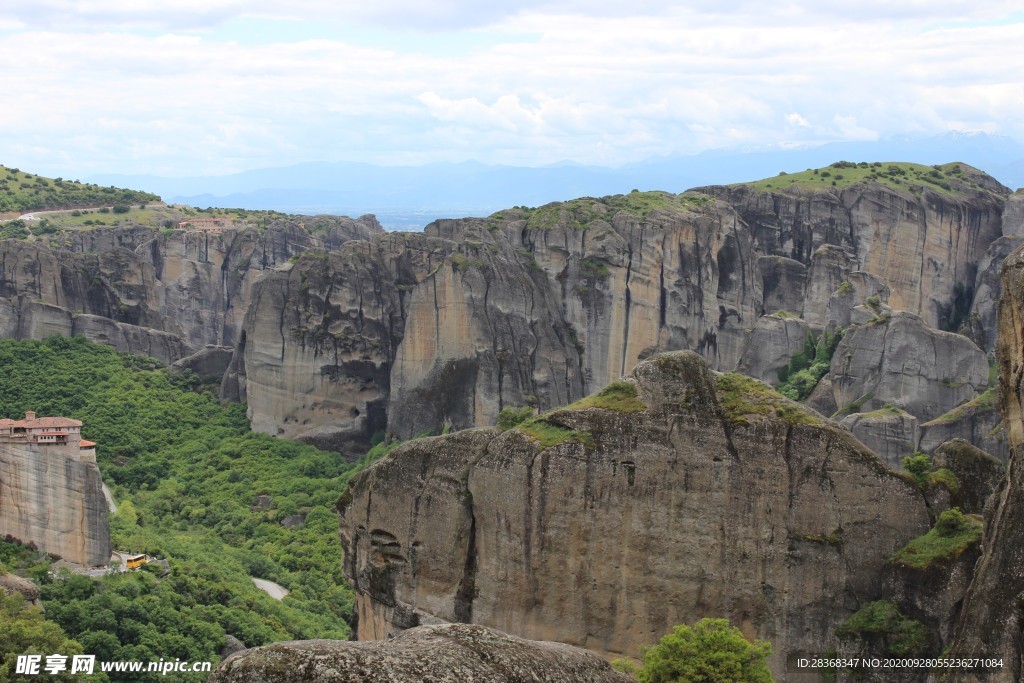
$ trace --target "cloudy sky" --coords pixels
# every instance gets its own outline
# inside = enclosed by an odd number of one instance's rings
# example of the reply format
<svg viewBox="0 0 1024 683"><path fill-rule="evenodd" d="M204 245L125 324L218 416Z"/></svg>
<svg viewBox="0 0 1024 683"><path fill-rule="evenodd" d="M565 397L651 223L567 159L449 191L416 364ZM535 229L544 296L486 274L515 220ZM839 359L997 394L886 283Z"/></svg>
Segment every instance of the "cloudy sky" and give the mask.
<svg viewBox="0 0 1024 683"><path fill-rule="evenodd" d="M0 41L4 60L0 75L0 163L47 175L71 178L102 172L207 175L310 161L364 161L383 165L472 160L537 166L564 160L613 166L671 152L693 153L710 148L779 145L977 130L1024 139L1024 14L1017 3L998 0L892 0L760 2L605 0L399 0L6 0L0 7Z"/></svg>

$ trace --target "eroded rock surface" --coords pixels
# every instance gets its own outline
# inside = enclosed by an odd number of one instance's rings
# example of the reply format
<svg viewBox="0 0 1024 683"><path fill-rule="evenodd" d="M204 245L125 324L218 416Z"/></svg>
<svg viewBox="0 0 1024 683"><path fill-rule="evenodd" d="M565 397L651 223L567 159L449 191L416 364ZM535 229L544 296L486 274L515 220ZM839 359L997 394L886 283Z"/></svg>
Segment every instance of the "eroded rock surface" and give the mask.
<svg viewBox="0 0 1024 683"><path fill-rule="evenodd" d="M228 230L219 235L179 230L166 233L143 227L107 228L77 231L53 241L0 240L0 333L7 337L39 339L52 335L81 335L125 352L152 356L168 364L210 344L234 346L251 294L253 284L261 272L309 250L335 248L349 239L364 239L383 230L371 219L313 218L325 221L316 237L295 223L280 220L261 231L254 227Z"/></svg>
<svg viewBox="0 0 1024 683"><path fill-rule="evenodd" d="M990 387L983 394L920 426L917 450L931 452L942 444L955 439L962 439L1005 462L1009 457L1009 448L998 402L998 387Z"/></svg>
<svg viewBox="0 0 1024 683"><path fill-rule="evenodd" d="M243 651L226 658L209 679L210 683L417 683L424 681L440 683L465 683L475 681L501 683L560 683L564 681L586 681L594 683L629 683L632 678L613 670L606 661L589 652L559 643L526 640L480 626L456 624L421 627L406 631L386 642L353 642L320 640L283 642Z"/></svg>
<svg viewBox="0 0 1024 683"><path fill-rule="evenodd" d="M992 242L982 257L978 265L978 271L974 286L974 296L971 308L970 320L966 321L973 339L986 351L993 352L996 346L998 325L997 316L1001 292L1000 275L1003 263L1009 255L1024 243L1024 236L1018 234L1002 236ZM1009 201L1004 214L1004 227L1008 219L1006 215L1011 213ZM1024 202L1017 200L1014 205L1024 205ZM1015 206L1014 214L1021 210ZM1024 232L1024 222L1019 228Z"/></svg>
<svg viewBox="0 0 1024 683"><path fill-rule="evenodd" d="M932 455L932 464L934 468L944 468L950 470L956 477L959 485L958 490L952 493L950 503L966 514L983 514L992 495L999 489L1006 472L1006 463L1000 461L984 451L961 439L956 439L945 443L936 449Z"/></svg>
<svg viewBox="0 0 1024 683"><path fill-rule="evenodd" d="M918 439L918 421L913 415L897 408L882 409L866 413L858 413L844 417L840 424L849 429L859 440L870 448L890 466L897 470L901 469L903 458L915 452Z"/></svg>
<svg viewBox="0 0 1024 683"><path fill-rule="evenodd" d="M929 327L968 325L983 345L994 298L991 273L1005 249L992 243L1012 230L1020 201L982 172L961 165L947 168L949 188L923 182L901 186L866 180L844 188L768 190L756 185L705 188L684 194L636 193L509 209L486 219L438 220L419 233L385 235L372 217L279 220L264 228L226 229L222 235L130 227L77 231L52 243L9 241L0 246L0 335L32 338L77 332L127 351L173 362L212 345L236 349L221 384L226 398L248 399L251 423L262 431L298 438L354 456L362 454L374 433L384 431L400 436L493 424L502 407L530 405L542 410L577 399L630 371L637 362L665 350L693 349L719 371L735 368L762 316L780 311L800 316L813 331L866 323L875 314L863 305L872 298L920 316ZM757 375L769 380L781 357L755 362ZM975 317L966 308L977 287ZM936 418L902 405L922 421ZM783 349L770 339L767 348L778 356Z"/></svg>
<svg viewBox="0 0 1024 683"><path fill-rule="evenodd" d="M1018 250L1008 257L1003 268L997 353L1001 377L1000 394L1003 417L1011 453L1006 477L996 494L991 512L987 515L982 558L979 562L958 623L953 651L954 656L978 655L1003 658L1004 666L1000 671L973 674L957 673L955 680L1019 681L1024 673L1024 534L1024 360L1024 250Z"/></svg>
<svg viewBox="0 0 1024 683"><path fill-rule="evenodd" d="M99 470L94 462L84 462L64 452L78 448L5 442L0 444L0 538L9 535L25 543L34 542L42 551L59 555L68 561L87 566L106 566L111 553L107 505L102 492L102 482Z"/></svg>
<svg viewBox="0 0 1024 683"><path fill-rule="evenodd" d="M777 315L765 315L760 318L749 335L737 366L736 370L772 385L778 383L780 370L787 367L793 357L804 349L810 330L808 323L802 319L785 317Z"/></svg>
<svg viewBox="0 0 1024 683"><path fill-rule="evenodd" d="M907 313L898 312L890 314L884 312L875 321L853 327L844 337L836 350L829 375L836 405L842 407L855 403L868 412L891 404L908 412L924 422L934 419L982 393L988 385L988 364L984 353L967 337L930 328L918 317Z"/></svg>
<svg viewBox="0 0 1024 683"><path fill-rule="evenodd" d="M615 386L627 396L632 386L638 397L612 409L580 405L554 411L539 422L501 433L491 428L408 442L356 478L340 501L346 573L356 590L360 638L385 638L404 629L439 620L477 623L526 637L561 641L610 655L635 655L680 623L691 623L704 616L728 617L748 635L773 642L772 668L779 674L791 653L820 649L823 637L864 602L877 598L883 564L894 551L929 528L926 504L906 476L893 472L845 431L751 379L734 374L716 375L696 353L662 354L640 363L630 377Z"/></svg>
<svg viewBox="0 0 1024 683"><path fill-rule="evenodd" d="M951 194L924 187L918 192L875 183L858 183L842 189L759 191L747 185L703 189L735 207L754 235L760 253L781 256L807 263L823 245L831 245L825 253L815 257L808 278L807 289L818 288L819 294L805 303L804 316L812 325L824 324L823 311L845 268L867 272L880 278L891 290L890 304L896 309L919 315L930 327L938 328L949 320L957 283L968 286L974 282L976 265L991 242L1002 235L1003 205L1010 190L977 170L960 163L961 177L950 181Z"/></svg>

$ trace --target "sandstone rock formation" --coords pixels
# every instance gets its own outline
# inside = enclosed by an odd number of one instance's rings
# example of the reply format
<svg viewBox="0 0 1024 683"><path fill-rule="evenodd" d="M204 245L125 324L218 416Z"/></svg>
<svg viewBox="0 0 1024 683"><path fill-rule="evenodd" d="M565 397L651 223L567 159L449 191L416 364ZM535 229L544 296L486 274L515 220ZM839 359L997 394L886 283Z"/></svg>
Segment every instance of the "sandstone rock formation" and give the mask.
<svg viewBox="0 0 1024 683"><path fill-rule="evenodd" d="M127 352L152 356L168 364L210 344L234 344L251 296L251 288L259 273L308 250L335 248L348 239L363 239L383 231L372 217L358 220L326 218L315 236L293 222L278 221L262 232L253 227L226 231L220 235L178 230L165 233L141 227L105 228L72 233L68 241L32 242L17 240L0 241L0 333L7 337L38 339L54 334L83 336Z"/></svg>
<svg viewBox="0 0 1024 683"><path fill-rule="evenodd" d="M214 234L129 227L84 230L50 242L7 241L0 245L0 334L25 338L77 333L170 363L213 345L236 349L222 385L226 398L248 398L255 428L359 455L376 431L406 437L451 425L460 428L492 424L502 407L528 405L543 409L574 400L630 371L638 361L663 350L694 349L720 371L736 368L762 315L783 311L800 316L814 331L865 322L874 314L861 306L870 296L920 316L931 328L963 319L975 287L977 330L986 328L994 295L990 275L1005 249L992 242L1012 230L1018 200L990 177L963 165L950 171L949 186L904 187L867 180L843 188L767 190L751 185L706 188L678 195L655 192L573 200L532 209L514 208L485 219L437 220L421 234L385 235L372 217L291 219ZM774 381L770 368L753 372ZM939 416L914 414L923 422Z"/></svg>
<svg viewBox="0 0 1024 683"><path fill-rule="evenodd" d="M449 624L434 626L423 626L404 632L388 642L356 642L317 640L278 643L237 653L227 658L209 679L210 683L419 683L424 680L439 683L465 683L469 681L486 681L496 683L522 683L576 681L599 683L628 683L633 678L613 670L607 662L589 652L559 643L530 641L478 626Z"/></svg>
<svg viewBox="0 0 1024 683"><path fill-rule="evenodd" d="M846 280L840 283L828 299L825 315L825 326L831 330L848 327L852 324L863 324L876 314L864 306L871 297L877 297L879 304L887 304L890 291L881 279L873 275L859 271L849 272Z"/></svg>
<svg viewBox="0 0 1024 683"><path fill-rule="evenodd" d="M11 595L18 593L22 595L27 603L31 604L37 607L41 606L39 600L41 592L38 586L31 581L10 573L0 573L0 591L5 595Z"/></svg>
<svg viewBox="0 0 1024 683"><path fill-rule="evenodd" d="M872 450L891 467L898 470L902 468L902 459L917 450L918 436L918 419L900 408L890 407L864 413L857 413L844 417L840 424L849 429L858 439Z"/></svg>
<svg viewBox="0 0 1024 683"><path fill-rule="evenodd" d="M987 514L982 558L979 562L957 626L953 655L1002 657L1004 667L998 671L957 674L954 679L969 681L1019 681L1024 674L1024 459L1024 338L1024 250L1017 250L1006 260L1003 269L997 353L1001 378L1000 393L1003 417L1011 452L1007 474L995 498L993 509Z"/></svg>
<svg viewBox="0 0 1024 683"><path fill-rule="evenodd" d="M829 375L836 404L841 408L855 403L865 412L891 404L925 421L936 418L984 391L988 383L988 364L984 353L966 337L928 328L921 319L908 313L897 312L892 314L882 314L872 322L854 327L848 331L836 350Z"/></svg>
<svg viewBox="0 0 1024 683"><path fill-rule="evenodd" d="M986 351L993 352L996 346L998 305L1001 293L1000 276L1002 265L1007 256L1024 243L1024 236L1015 234L1001 237L992 242L978 263L978 272L975 281L969 324L973 339ZM1009 213L1010 204L1008 201L1004 216L1004 227L1006 218L1005 214ZM1024 232L1024 224L1020 227Z"/></svg>
<svg viewBox="0 0 1024 683"><path fill-rule="evenodd" d="M611 655L636 654L679 623L691 623L704 616L728 617L749 636L773 642L772 669L779 674L793 653L817 651L825 635L863 603L877 598L884 562L895 550L930 527L925 503L908 477L891 471L846 432L755 381L737 374L716 375L696 353L660 354L640 363L629 378L586 400L510 430L476 429L404 444L353 480L340 502L346 573L357 592L359 638L383 638L419 624L445 621L478 623L527 637L561 641Z"/></svg>
<svg viewBox="0 0 1024 683"><path fill-rule="evenodd" d="M94 462L84 462L67 455L61 447L7 442L0 444L0 537L9 535L26 543L33 542L43 551L59 555L68 561L87 566L106 566L111 553L107 505L102 493L100 471Z"/></svg>
<svg viewBox="0 0 1024 683"><path fill-rule="evenodd" d="M533 405L541 410L576 399L629 371L637 361L663 350L693 349L718 369L744 368L770 380L784 350L771 339L764 349L752 345L762 315L781 311L800 316L814 330L865 323L877 314L861 306L872 297L922 317L922 329L948 323L961 312L954 302L973 286L977 261L999 233L1007 189L971 168L963 167L948 193L936 189L904 190L878 183L863 183L841 190L766 192L743 186L701 189L702 194L635 193L598 199L585 198L533 209L510 209L487 219L444 220L428 226L423 234L373 238L355 271L341 266L352 256L331 257L331 280L318 283L319 308L359 311L358 273L373 270L374 296L387 303L379 314L388 320L360 332L376 350L358 353L370 363L356 380L324 383L318 349L286 332L306 328L342 332L338 320L322 318L283 273L271 274L256 287L266 303L245 322L246 349L241 344L225 383L230 395L250 397L251 421L260 428L334 447L367 443L374 428L405 437L450 425L460 428L492 424L504 405ZM922 414L900 404L921 421L930 420L984 390L984 382L946 392L942 368L922 369L933 398L945 396ZM273 320L296 317L291 310L302 309L309 322L277 324ZM844 407L847 384L831 378ZM298 389L306 398L297 403L286 398ZM751 350L775 357L753 360Z"/></svg>
<svg viewBox="0 0 1024 683"><path fill-rule="evenodd" d="M807 266L799 261L781 256L759 256L758 263L763 279L763 289L764 295L763 308L765 312L771 313L782 311L798 315L802 315L804 304L804 291L807 279Z"/></svg>
<svg viewBox="0 0 1024 683"><path fill-rule="evenodd" d="M779 370L787 367L794 356L803 350L811 327L803 319L772 315L765 315L758 320L748 337L736 367L737 371L773 385L779 382Z"/></svg>
<svg viewBox="0 0 1024 683"><path fill-rule="evenodd" d="M902 612L925 626L931 639L929 654L937 654L944 649L942 645L951 641L963 598L970 585L975 565L980 555L979 544L974 544L952 559L931 564L923 568L914 568L899 564L890 565L887 569L884 580L886 593L900 605ZM924 680L923 672L903 671L898 673L874 671L871 680Z"/></svg>
<svg viewBox="0 0 1024 683"><path fill-rule="evenodd" d="M920 426L917 450L931 452L940 445L954 439L963 439L1001 460L1005 462L1009 457L1009 448L998 403L998 387L990 387L983 394Z"/></svg>
<svg viewBox="0 0 1024 683"><path fill-rule="evenodd" d="M275 270L259 283L232 366L225 378L225 396L245 396L254 427L334 447L367 442L374 431L386 429L402 438L437 429L447 421L457 428L491 425L504 405L535 405L542 409L569 402L631 369L638 360L664 348L694 348L720 368L734 366L746 333L759 314L761 279L748 235L731 210L704 196L649 193L656 204L641 221L630 209L631 196L586 200L493 218L437 221L420 234L393 234L344 245L337 254L299 259L292 270ZM574 211L547 220L545 211Z"/></svg>
<svg viewBox="0 0 1024 683"><path fill-rule="evenodd" d="M875 183L859 183L829 190L791 189L767 192L744 185L702 189L735 207L754 235L760 254L784 256L807 264L823 245L832 245L826 253L814 258L822 276L809 273L808 288L835 278L847 267L877 276L890 287L892 307L918 315L931 327L939 328L949 317L957 283L970 286L975 280L975 268L990 243L1002 234L1003 203L1010 191L978 170L959 164L960 178L950 181L950 191L924 187L916 191ZM834 289L825 285L804 310L804 317L813 325L823 323L818 314ZM840 251L848 255L850 265L844 264Z"/></svg>
<svg viewBox="0 0 1024 683"><path fill-rule="evenodd" d="M198 377L205 379L214 379L220 382L230 365L234 350L230 347L210 345L187 357L183 357L171 364L170 369L176 372L190 371Z"/></svg>
<svg viewBox="0 0 1024 683"><path fill-rule="evenodd" d="M1002 236L1024 236L1024 191L1020 189L1007 197L1003 210L1002 219Z"/></svg>
<svg viewBox="0 0 1024 683"><path fill-rule="evenodd" d="M1006 472L1006 464L961 438L944 443L932 453L932 467L949 469L956 477L959 484L958 490L951 495L950 505L961 509L966 514L983 514L993 494L999 489Z"/></svg>

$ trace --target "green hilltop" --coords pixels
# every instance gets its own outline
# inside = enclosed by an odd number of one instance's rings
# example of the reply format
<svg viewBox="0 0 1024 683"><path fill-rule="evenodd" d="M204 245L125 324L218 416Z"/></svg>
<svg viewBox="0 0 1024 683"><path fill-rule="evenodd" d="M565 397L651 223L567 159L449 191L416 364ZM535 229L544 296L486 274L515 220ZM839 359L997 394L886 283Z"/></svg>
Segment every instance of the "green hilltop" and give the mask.
<svg viewBox="0 0 1024 683"><path fill-rule="evenodd" d="M129 206L161 201L155 194L121 188L107 187L56 178L47 178L0 165L0 213L24 213L38 210L95 207Z"/></svg>
<svg viewBox="0 0 1024 683"><path fill-rule="evenodd" d="M732 184L732 188L744 186L760 192L784 192L788 190L812 190L833 188L842 189L858 184L875 183L918 194L926 189L950 197L959 196L972 191L993 191L998 184L986 175L970 166L957 162L930 166L905 162L857 162L837 161L826 167L794 173L780 172L777 176L750 182Z"/></svg>
<svg viewBox="0 0 1024 683"><path fill-rule="evenodd" d="M490 218L498 220L525 220L527 228L531 230L546 230L561 226L576 229L585 229L596 220L610 221L617 212L624 211L646 221L652 212L659 211L668 213L700 210L703 206L713 203L713 198L696 192L685 192L678 194L661 191L643 191L634 190L627 194L613 195L599 198L585 197L533 207L519 206L492 214Z"/></svg>

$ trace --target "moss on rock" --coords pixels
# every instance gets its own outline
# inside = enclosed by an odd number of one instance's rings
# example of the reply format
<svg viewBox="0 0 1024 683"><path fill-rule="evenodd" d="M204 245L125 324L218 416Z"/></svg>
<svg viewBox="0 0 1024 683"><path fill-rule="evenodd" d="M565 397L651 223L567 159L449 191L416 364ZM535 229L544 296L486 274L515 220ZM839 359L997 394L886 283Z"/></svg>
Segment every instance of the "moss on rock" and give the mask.
<svg viewBox="0 0 1024 683"><path fill-rule="evenodd" d="M627 413L641 412L647 408L638 398L635 384L625 380L615 380L603 389L570 405L569 409L581 410L591 408L597 408Z"/></svg>
<svg viewBox="0 0 1024 683"><path fill-rule="evenodd" d="M719 400L723 411L728 419L735 424L749 424L749 416L774 416L780 418L790 424L803 424L820 425L824 422L807 408L783 396L766 384L743 374L733 372L716 375L716 384Z"/></svg>

